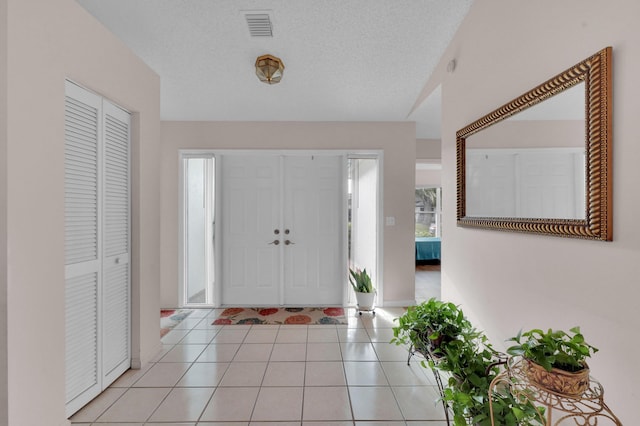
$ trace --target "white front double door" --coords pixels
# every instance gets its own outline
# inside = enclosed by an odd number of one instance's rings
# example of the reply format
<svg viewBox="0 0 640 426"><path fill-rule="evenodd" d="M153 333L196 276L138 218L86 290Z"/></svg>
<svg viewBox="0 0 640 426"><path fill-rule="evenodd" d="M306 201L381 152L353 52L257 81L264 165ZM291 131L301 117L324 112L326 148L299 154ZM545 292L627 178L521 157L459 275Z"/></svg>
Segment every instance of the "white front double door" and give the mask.
<svg viewBox="0 0 640 426"><path fill-rule="evenodd" d="M337 305L342 304L344 284L343 227L343 157L338 155L226 155L222 157L222 272L221 305Z"/></svg>

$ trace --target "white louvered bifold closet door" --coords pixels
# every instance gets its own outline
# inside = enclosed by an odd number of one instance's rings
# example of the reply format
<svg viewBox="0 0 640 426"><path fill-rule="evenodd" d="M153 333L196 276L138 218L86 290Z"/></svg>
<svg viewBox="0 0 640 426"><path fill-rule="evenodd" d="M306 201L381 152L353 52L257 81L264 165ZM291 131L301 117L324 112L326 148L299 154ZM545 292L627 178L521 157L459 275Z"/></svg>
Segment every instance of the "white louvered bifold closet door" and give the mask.
<svg viewBox="0 0 640 426"><path fill-rule="evenodd" d="M129 213L129 114L105 101L99 96L67 81L65 105L65 221L66 399L67 415L72 414L96 396L130 366Z"/></svg>
<svg viewBox="0 0 640 426"><path fill-rule="evenodd" d="M130 114L104 100L104 170L103 261L103 356L103 373L105 382L111 383L130 367L130 346L129 325L130 299L129 278L130 274L129 253L130 236L129 167Z"/></svg>
<svg viewBox="0 0 640 426"><path fill-rule="evenodd" d="M66 351L66 406L74 411L85 404L101 391L101 374L100 370L101 344L99 337L99 303L101 278L100 215L101 204L99 140L101 136L101 98L74 85L67 84L66 91L65 132L65 251Z"/></svg>

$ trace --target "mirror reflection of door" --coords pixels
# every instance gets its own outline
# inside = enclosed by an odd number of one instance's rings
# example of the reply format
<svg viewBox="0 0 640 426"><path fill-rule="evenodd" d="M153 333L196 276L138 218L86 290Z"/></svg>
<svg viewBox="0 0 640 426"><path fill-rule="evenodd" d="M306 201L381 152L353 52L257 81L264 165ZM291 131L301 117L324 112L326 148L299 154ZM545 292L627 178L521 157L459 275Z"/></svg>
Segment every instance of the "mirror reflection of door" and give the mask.
<svg viewBox="0 0 640 426"><path fill-rule="evenodd" d="M585 219L586 206L585 189L586 176L585 129L585 83L581 82L539 103L469 136L465 145L465 198L466 216L475 218L496 217L504 218Z"/></svg>

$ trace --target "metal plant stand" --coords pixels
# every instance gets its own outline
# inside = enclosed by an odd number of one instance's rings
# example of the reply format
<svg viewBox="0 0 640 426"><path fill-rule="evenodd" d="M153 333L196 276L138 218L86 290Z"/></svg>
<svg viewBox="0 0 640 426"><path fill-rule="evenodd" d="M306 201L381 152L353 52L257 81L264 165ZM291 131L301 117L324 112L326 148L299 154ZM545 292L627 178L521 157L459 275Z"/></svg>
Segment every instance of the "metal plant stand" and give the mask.
<svg viewBox="0 0 640 426"><path fill-rule="evenodd" d="M571 397L544 389L528 380L523 368L523 360L511 358L507 364L507 368L494 378L490 386L490 394L492 395L502 387L507 387L514 396L521 400L528 400L534 404L539 404L545 406L546 419L541 419L543 424L547 426L558 426L562 424L585 425L602 425L607 424L622 426L620 421L609 408L604 401L604 389L599 382L591 378L589 387L581 396ZM493 417L493 409L491 405L491 417L492 425L496 426ZM554 413L559 417L554 421Z"/></svg>
<svg viewBox="0 0 640 426"><path fill-rule="evenodd" d="M449 414L449 407L444 399L444 395L443 390L444 388L441 376L439 372L436 368L430 367L431 370L435 378L438 389L441 399L445 416L446 424L450 426L451 422ZM437 358L427 349L421 349L416 347L412 344L409 348L409 353L407 361L408 367L410 364L411 357L418 353L424 357L428 361L430 366L437 364Z"/></svg>

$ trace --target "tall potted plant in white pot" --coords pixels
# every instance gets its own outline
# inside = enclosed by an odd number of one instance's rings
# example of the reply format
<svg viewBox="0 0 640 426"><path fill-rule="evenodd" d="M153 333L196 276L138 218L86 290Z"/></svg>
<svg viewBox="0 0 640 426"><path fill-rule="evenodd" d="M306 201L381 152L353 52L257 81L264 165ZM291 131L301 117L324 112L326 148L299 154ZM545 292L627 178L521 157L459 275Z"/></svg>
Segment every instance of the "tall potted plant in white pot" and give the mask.
<svg viewBox="0 0 640 426"><path fill-rule="evenodd" d="M375 288L372 283L371 277L367 273L366 268L362 270L358 268L354 269L349 268L349 281L356 294L356 299L359 311L370 311L374 311L375 292Z"/></svg>

